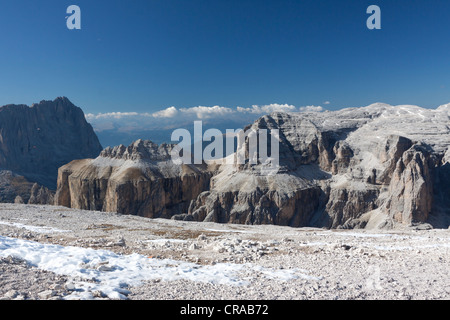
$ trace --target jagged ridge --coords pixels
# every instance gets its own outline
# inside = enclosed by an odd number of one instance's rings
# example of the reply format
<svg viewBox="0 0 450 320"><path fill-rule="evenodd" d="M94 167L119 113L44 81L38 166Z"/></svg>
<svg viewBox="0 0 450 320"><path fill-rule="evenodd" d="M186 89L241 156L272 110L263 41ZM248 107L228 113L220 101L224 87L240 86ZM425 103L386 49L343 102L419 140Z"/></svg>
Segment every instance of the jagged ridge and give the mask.
<svg viewBox="0 0 450 320"><path fill-rule="evenodd" d="M406 225L428 221L435 226L448 226L449 222L449 149L450 144L449 107L445 105L433 110L412 106L393 106L379 103L365 107L315 113L274 113L260 118L251 127L255 129L280 129L280 171L273 175L260 174L261 164L227 165L210 162L201 166L176 166L167 159L168 146L157 146L150 142L138 141L127 148L123 146L105 150L98 159L76 161L59 169L57 204L84 209L110 210L153 217L171 217L188 220L255 224L268 223L295 226L323 226L332 228L377 227L393 227L399 224Z"/></svg>
<svg viewBox="0 0 450 320"><path fill-rule="evenodd" d="M74 105L66 97L60 97L52 101L42 101L29 107L25 105L7 105L0 108L0 169L9 170L24 177L31 182L36 182L49 188L55 190L56 188L57 171L59 167L75 159L97 157L102 148L91 126L87 123L82 110Z"/></svg>

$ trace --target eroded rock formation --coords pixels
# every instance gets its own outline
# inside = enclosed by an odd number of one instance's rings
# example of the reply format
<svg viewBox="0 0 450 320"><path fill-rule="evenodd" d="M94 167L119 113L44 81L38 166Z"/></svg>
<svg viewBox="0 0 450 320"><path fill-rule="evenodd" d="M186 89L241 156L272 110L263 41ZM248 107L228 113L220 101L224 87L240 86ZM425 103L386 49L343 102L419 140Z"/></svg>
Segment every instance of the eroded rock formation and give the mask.
<svg viewBox="0 0 450 320"><path fill-rule="evenodd" d="M75 159L97 157L102 148L92 128L86 121L83 111L74 105L64 96L51 101L43 101L30 107L25 105L7 105L0 108L0 173L0 200L4 202L13 202L18 194L26 204L31 197L32 203L40 203L46 199L51 202L50 192L56 190L58 168L63 165ZM34 183L38 183L39 187L32 190ZM49 191L42 191L40 186L46 187Z"/></svg>
<svg viewBox="0 0 450 320"><path fill-rule="evenodd" d="M25 105L7 105L0 108L0 202L13 202L18 195L24 202L53 204L52 196L56 189L56 182L59 167L75 159L81 159L93 157L97 157L102 148L90 124L87 123L82 110L74 105L64 96L51 101L42 101L29 107Z"/></svg>
<svg viewBox="0 0 450 320"><path fill-rule="evenodd" d="M176 165L171 162L169 152L173 146L164 144L159 146L149 141L138 140L128 147L122 145L112 148L107 148L95 159L75 160L59 169L58 188L55 198L55 204L76 208L107 211L138 215L153 218L160 217L169 218L178 213L186 212L192 199L194 199L202 192L209 189L211 174L207 171L205 166L183 165Z"/></svg>
<svg viewBox="0 0 450 320"><path fill-rule="evenodd" d="M169 155L171 146L165 145L158 146L148 141L139 140L128 147L121 146L105 149L97 159L74 161L60 168L58 179L57 204L78 208L110 211L154 217L162 217L198 221L211 221L223 223L276 224L298 227L309 226L334 228L383 227L428 222L440 227L449 227L450 175L450 135L448 105L432 110L411 106L392 106L384 104L375 104L364 108L354 108L318 113L275 113L262 117L249 127L255 130L264 129L279 129L279 168L275 173L267 174L263 163L230 164L208 161L202 165L188 165L178 166L172 163ZM247 148L248 142L241 148Z"/></svg>

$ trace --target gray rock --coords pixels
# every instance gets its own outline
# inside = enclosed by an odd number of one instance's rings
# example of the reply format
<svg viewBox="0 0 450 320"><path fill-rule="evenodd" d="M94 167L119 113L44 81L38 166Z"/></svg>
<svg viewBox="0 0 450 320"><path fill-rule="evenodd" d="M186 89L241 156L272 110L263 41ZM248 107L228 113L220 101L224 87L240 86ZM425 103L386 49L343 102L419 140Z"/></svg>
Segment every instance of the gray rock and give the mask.
<svg viewBox="0 0 450 320"><path fill-rule="evenodd" d="M196 250L200 248L198 244L194 243L193 243L189 246L189 250Z"/></svg>
<svg viewBox="0 0 450 320"><path fill-rule="evenodd" d="M255 130L275 129L280 131L279 152L279 171L268 176L264 163L224 164L211 162L200 165L176 165L170 161L169 153L173 146L164 144L159 146L149 141L138 140L129 146L120 146L105 149L97 159L77 160L59 169L56 204L82 209L110 211L154 218L158 217L211 222L245 224L273 224L297 227L354 228L379 227L388 228L420 222L427 222L448 227L450 214L450 155L449 109L444 107L433 110L412 106L394 106L379 103L361 108L351 108L320 113L273 113L260 118L248 127ZM248 138L237 152L248 153Z"/></svg>
<svg viewBox="0 0 450 320"><path fill-rule="evenodd" d="M13 172L9 170L0 170L0 202L5 203L13 203L17 201L19 202L26 203L30 197L30 191L33 185L33 183L29 181L24 177Z"/></svg>
<svg viewBox="0 0 450 320"><path fill-rule="evenodd" d="M126 244L125 240L122 236L118 241L114 243L115 246L119 246L124 247L126 246Z"/></svg>
<svg viewBox="0 0 450 320"><path fill-rule="evenodd" d="M105 265L101 265L97 267L98 272L99 271L106 272L110 272L115 270L116 269L112 266Z"/></svg>
<svg viewBox="0 0 450 320"><path fill-rule="evenodd" d="M43 300L47 300L56 295L56 292L53 290L47 290L43 291L39 293L38 294L39 299Z"/></svg>
<svg viewBox="0 0 450 320"><path fill-rule="evenodd" d="M52 101L42 101L29 107L25 105L8 105L0 107L0 148L0 168L10 170L24 177L28 180L55 190L58 168L63 165L75 159L90 157L95 157L101 152L101 146L92 128L87 122L82 110L74 105L66 97L60 97Z"/></svg>
<svg viewBox="0 0 450 320"><path fill-rule="evenodd" d="M17 195L14 201L14 203L19 204L24 204L24 201L20 195Z"/></svg>
<svg viewBox="0 0 450 320"><path fill-rule="evenodd" d="M137 215L153 218L170 218L176 215L173 219L185 219L189 221L190 217L181 215L187 211L191 201L208 188L211 174L203 165L176 165L171 161L169 153L173 146L165 144L158 146L150 141L139 140L126 147L121 145L113 148L107 148L95 159L85 159L72 162L60 168L58 178L58 187L55 197L55 204L74 208L114 212Z"/></svg>
<svg viewBox="0 0 450 320"><path fill-rule="evenodd" d="M75 291L76 289L75 285L71 282L67 282L64 286L65 290L70 291Z"/></svg>
<svg viewBox="0 0 450 320"><path fill-rule="evenodd" d="M28 204L53 204L54 202L54 192L43 186L41 186L36 183L35 183L32 188L30 192L31 192L30 198L28 202Z"/></svg>
<svg viewBox="0 0 450 320"><path fill-rule="evenodd" d="M15 290L11 290L7 292L4 296L4 298L9 299L13 299L20 295L21 294L17 291Z"/></svg>
<svg viewBox="0 0 450 320"><path fill-rule="evenodd" d="M429 230L433 229L433 226L431 224L427 223L421 223L415 226L415 230Z"/></svg>

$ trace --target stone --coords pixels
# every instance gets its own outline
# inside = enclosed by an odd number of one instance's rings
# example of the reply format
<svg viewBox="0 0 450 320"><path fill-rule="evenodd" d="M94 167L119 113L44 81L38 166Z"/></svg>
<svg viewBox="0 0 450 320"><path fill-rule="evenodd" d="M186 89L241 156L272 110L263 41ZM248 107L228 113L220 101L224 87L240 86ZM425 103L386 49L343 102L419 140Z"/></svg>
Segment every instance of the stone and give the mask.
<svg viewBox="0 0 450 320"><path fill-rule="evenodd" d="M73 208L103 211L137 215L152 218L169 218L189 220L183 213L187 211L191 201L197 197L200 193L209 188L210 173L202 165L176 165L171 161L170 151L174 146L164 144L159 146L147 140L139 140L126 147L122 145L112 148L107 148L95 159L84 159L74 161L60 168L58 178L58 187L55 197L55 204Z"/></svg>
<svg viewBox="0 0 450 320"><path fill-rule="evenodd" d="M20 295L20 293L18 291L14 290L9 290L4 296L4 298L9 299L13 299Z"/></svg>
<svg viewBox="0 0 450 320"><path fill-rule="evenodd" d="M433 229L433 226L431 224L427 223L421 223L416 226L415 225L415 230L429 230Z"/></svg>
<svg viewBox="0 0 450 320"><path fill-rule="evenodd" d="M113 266L101 265L96 268L99 271L106 272L110 272L115 270L115 268Z"/></svg>
<svg viewBox="0 0 450 320"><path fill-rule="evenodd" d="M96 157L100 152L102 148L91 126L86 120L82 110L65 97L59 97L52 101L42 101L29 107L25 105L8 105L0 107L0 167L22 175L27 179L51 189L56 189L56 180L59 167L75 159L90 157Z"/></svg>
<svg viewBox="0 0 450 320"><path fill-rule="evenodd" d="M203 234L200 234L197 238L197 240L203 241L207 240L207 236Z"/></svg>
<svg viewBox="0 0 450 320"><path fill-rule="evenodd" d="M36 183L34 183L31 189L30 193L31 193L30 197L28 201L28 204L53 204L54 202L54 192L53 192L47 188Z"/></svg>
<svg viewBox="0 0 450 320"><path fill-rule="evenodd" d="M70 291L75 291L76 289L75 285L71 282L67 282L64 286L65 290Z"/></svg>
<svg viewBox="0 0 450 320"><path fill-rule="evenodd" d="M24 201L20 195L17 195L14 201L14 203L19 204L24 204Z"/></svg>
<svg viewBox="0 0 450 320"><path fill-rule="evenodd" d="M200 248L196 243L192 243L189 247L189 250L196 250Z"/></svg>
<svg viewBox="0 0 450 320"><path fill-rule="evenodd" d="M92 292L92 296L95 298L105 298L108 296L105 293L100 290L95 290Z"/></svg>
<svg viewBox="0 0 450 320"><path fill-rule="evenodd" d="M119 246L124 247L126 246L126 244L125 240L122 236L118 241L114 243L115 246Z"/></svg>
<svg viewBox="0 0 450 320"><path fill-rule="evenodd" d="M9 170L0 170L0 202L5 203L26 203L30 197L30 193L33 183L28 180L23 176Z"/></svg>
<svg viewBox="0 0 450 320"><path fill-rule="evenodd" d="M39 299L43 300L47 300L56 295L56 292L53 290L47 290L43 291L39 293L38 294Z"/></svg>
<svg viewBox="0 0 450 320"><path fill-rule="evenodd" d="M65 97L59 97L52 101L42 101L29 107L25 105L6 105L0 107L0 202L13 202L18 195L24 203L37 204L53 204L53 195L57 185L58 168L72 160L98 156L102 148L92 126L86 121L83 111L77 107Z"/></svg>
<svg viewBox="0 0 450 320"><path fill-rule="evenodd" d="M170 160L170 153L174 146L166 144L157 145L147 140L138 140L130 145L104 149L97 158L76 160L60 168L55 203L73 208L133 214L153 218L173 218L178 220L241 224L272 224L289 226L351 229L356 228L394 228L417 223L428 223L448 228L450 219L450 130L448 126L449 108L426 109L415 106L393 106L377 103L366 107L341 109L337 111L294 113L275 112L261 117L247 128L258 130L280 130L278 172L267 174L263 163L226 164L210 161L197 165L177 165ZM248 153L248 140L236 152Z"/></svg>

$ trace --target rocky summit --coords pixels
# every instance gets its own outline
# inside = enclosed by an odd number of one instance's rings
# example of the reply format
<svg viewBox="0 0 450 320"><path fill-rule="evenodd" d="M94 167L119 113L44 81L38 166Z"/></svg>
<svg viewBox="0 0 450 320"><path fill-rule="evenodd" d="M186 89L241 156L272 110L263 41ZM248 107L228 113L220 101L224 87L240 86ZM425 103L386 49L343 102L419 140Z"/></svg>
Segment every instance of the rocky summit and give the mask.
<svg viewBox="0 0 450 320"><path fill-rule="evenodd" d="M211 174L206 166L182 165L175 165L170 158L170 151L174 146L165 144L159 146L149 141L139 140L127 147L122 145L111 148L107 148L95 159L75 160L59 169L58 180L58 187L55 197L55 204L80 209L97 210L137 215L154 218L160 217L169 218L178 213L186 212L191 202L202 192L209 189Z"/></svg>
<svg viewBox="0 0 450 320"><path fill-rule="evenodd" d="M60 97L52 101L44 101L30 106L24 105L8 105L0 107L0 171L0 191L2 201L13 202L18 195L26 203L31 197L33 203L49 203L49 191L56 190L57 173L59 167L75 159L94 158L98 156L102 148L90 124L86 121L83 111L64 97ZM42 199L38 199L40 194ZM18 198L18 202L22 201Z"/></svg>
<svg viewBox="0 0 450 320"><path fill-rule="evenodd" d="M366 107L342 109L338 111L295 113L274 113L262 117L251 125L252 129L279 129L279 170L273 174L262 174L263 164L249 164L229 165L210 160L201 165L176 165L170 159L170 151L173 146L165 145L158 146L149 141L139 140L127 147L121 146L106 149L95 159L76 160L60 168L58 176L58 187L55 199L56 204L81 209L112 211L149 217L162 217L182 220L248 224L273 224L297 227L356 228L392 228L419 224L423 226L448 227L450 219L450 130L449 126L450 104L432 110L408 105L393 106L377 103Z"/></svg>

